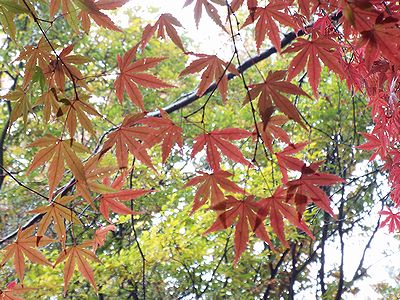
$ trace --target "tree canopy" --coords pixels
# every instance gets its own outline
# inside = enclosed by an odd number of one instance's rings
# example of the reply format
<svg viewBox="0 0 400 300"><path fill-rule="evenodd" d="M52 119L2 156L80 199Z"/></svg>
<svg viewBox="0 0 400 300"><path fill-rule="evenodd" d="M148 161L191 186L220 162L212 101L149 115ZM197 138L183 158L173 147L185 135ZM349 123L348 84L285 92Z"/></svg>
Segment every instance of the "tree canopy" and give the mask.
<svg viewBox="0 0 400 300"><path fill-rule="evenodd" d="M3 31L0 52L1 106L0 131L0 299L76 298L81 299L169 299L234 298L293 299L297 296L337 299L359 292L356 282L368 275L366 256L379 227L387 226L390 233L400 229L399 195L399 158L398 87L400 31L400 8L395 1L333 0L262 1L252 0L186 0L181 6L199 28L209 19L221 50L211 53L199 52L198 42L187 35L180 19L169 12L158 11L150 13L138 6L133 8L129 0L0 0L0 21ZM355 257L355 269L348 270L344 261L354 236L363 247ZM385 282L374 287L383 295L395 295L397 291ZM337 247L337 257L328 257L331 247Z"/></svg>

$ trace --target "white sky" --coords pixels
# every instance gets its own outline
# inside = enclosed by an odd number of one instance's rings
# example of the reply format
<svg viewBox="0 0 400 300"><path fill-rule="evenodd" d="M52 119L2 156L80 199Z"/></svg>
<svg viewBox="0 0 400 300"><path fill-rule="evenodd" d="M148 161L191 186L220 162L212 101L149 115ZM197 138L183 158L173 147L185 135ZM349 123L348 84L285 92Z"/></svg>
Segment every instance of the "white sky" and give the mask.
<svg viewBox="0 0 400 300"><path fill-rule="evenodd" d="M224 59L229 59L232 52L229 36L225 33L214 23L213 23L204 10L202 18L199 25L199 29L196 28L193 15L193 5L183 8L183 0L148 0L144 1L132 1L125 6L128 7L134 7L139 4L143 7L159 7L160 9L158 13L148 15L147 17L156 19L160 13L170 13L176 17L182 24L184 28L182 32L188 37L194 40L198 47L197 49L186 49L190 51L195 50L204 53L211 54L215 54ZM379 230L370 248L367 253L364 266L369 268L368 273L371 277L363 279L356 284L361 290L356 296L348 297L345 299L369 299L373 300L379 297L370 286L381 281L391 281L391 277L388 273L388 268L394 266L395 268L400 267L400 256L398 255L399 241L395 239L393 235L387 233L387 228ZM345 254L345 274L347 277L352 276L360 260L364 246L369 238L360 237L361 232L355 233L351 240L345 240L346 245ZM339 261L340 250L339 249L339 239L327 249L326 257L328 265ZM371 224L375 224L378 217L376 210L371 216ZM296 299L310 299L310 294L298 295ZM224 11L220 11L220 16L225 16Z"/></svg>

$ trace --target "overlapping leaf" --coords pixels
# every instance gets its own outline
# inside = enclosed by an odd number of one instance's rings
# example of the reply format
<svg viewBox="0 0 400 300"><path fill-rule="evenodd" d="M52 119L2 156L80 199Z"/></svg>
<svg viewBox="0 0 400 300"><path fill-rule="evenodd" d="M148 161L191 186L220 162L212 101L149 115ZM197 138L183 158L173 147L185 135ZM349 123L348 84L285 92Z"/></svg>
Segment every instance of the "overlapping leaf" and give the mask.
<svg viewBox="0 0 400 300"><path fill-rule="evenodd" d="M237 75L239 74L235 67L231 63L227 63L218 58L217 56L213 55L200 54L190 53L190 54L200 58L190 63L188 67L187 67L181 72L179 76L183 76L188 74L192 74L200 72L204 69L201 76L201 80L198 89L196 93L198 96L202 96L213 82L217 83L217 87L221 94L223 101L227 100L226 99L228 87L228 80L226 76L228 71Z"/></svg>
<svg viewBox="0 0 400 300"><path fill-rule="evenodd" d="M259 50L267 34L272 44L276 49L281 54L281 40L279 28L275 20L279 22L279 24L289 26L295 28L296 26L295 22L292 21L292 17L288 13L283 11L287 10L293 2L293 0L274 0L270 1L266 7L258 7L251 11L249 15L245 21L242 26L243 27L247 26L253 23L258 19L255 30L255 35L257 50Z"/></svg>
<svg viewBox="0 0 400 300"><path fill-rule="evenodd" d="M62 50L60 54L55 58L52 59L50 63L47 67L43 72L48 82L51 87L56 87L62 91L64 91L65 87L65 79L66 75L74 84L79 84L83 86L86 86L81 73L78 68L75 67L74 64L82 64L86 63L91 60L86 57L80 55L76 55L70 54L74 48L75 44L71 44Z"/></svg>
<svg viewBox="0 0 400 300"><path fill-rule="evenodd" d="M269 71L268 75L263 83L255 84L250 86L250 91L245 101L246 104L248 101L255 100L258 96L258 108L262 119L268 119L274 109L274 103L277 108L289 118L294 120L304 127L300 114L295 106L284 94L290 94L309 97L301 88L285 80L286 71Z"/></svg>
<svg viewBox="0 0 400 300"><path fill-rule="evenodd" d="M299 216L296 209L287 203L287 198L286 191L282 187L278 187L274 194L270 197L262 199L258 202L261 208L258 213L263 220L268 215L272 228L278 237L281 242L287 247L289 247L285 237L284 230L284 222L283 218L285 218L293 225L305 232L311 237L313 238L313 236L306 224Z"/></svg>
<svg viewBox="0 0 400 300"><path fill-rule="evenodd" d="M124 183L124 176L122 175L115 179L115 181L111 184L108 178L105 178L104 183L117 191L113 192L105 193L99 198L100 204L100 211L104 217L107 221L111 222L109 218L109 210L119 214L138 214L139 212L133 211L124 205L121 201L129 201L152 192L152 190L137 189L135 190L131 189L121 190Z"/></svg>
<svg viewBox="0 0 400 300"><path fill-rule="evenodd" d="M65 222L80 223L80 221L72 209L67 207L67 204L75 198L74 196L65 196L54 199L51 204L46 206L42 206L30 211L30 213L43 214L39 224L37 234L36 234L39 238L43 237L49 227L53 222L53 226L56 233L59 241L64 245L66 240L66 231Z"/></svg>
<svg viewBox="0 0 400 300"><path fill-rule="evenodd" d="M154 129L152 134L148 136L144 142L144 146L149 148L158 143L162 142L162 161L164 164L170 154L173 147L177 145L181 148L183 147L182 128L176 125L169 117L167 113L163 110L159 109L161 117L150 117L144 118L137 123L146 125L151 128Z"/></svg>
<svg viewBox="0 0 400 300"><path fill-rule="evenodd" d="M346 181L336 175L325 173L318 173L317 170L321 163L313 163L308 166L304 164L301 170L301 178L287 182L288 189L287 196L289 202L294 203L300 216L302 215L308 203L313 202L320 208L328 213L334 218L334 214L330 206L330 200L325 192L317 186L327 186L345 182Z"/></svg>
<svg viewBox="0 0 400 300"><path fill-rule="evenodd" d="M214 206L225 200L225 196L222 190L223 189L226 191L235 193L246 194L245 190L241 188L236 184L232 181L227 178L233 175L227 171L219 170L215 172L210 174L203 172L199 171L199 175L191 179L186 183L184 187L199 185L194 197L194 201L192 209L192 212L194 212L203 205L210 199L211 206Z"/></svg>
<svg viewBox="0 0 400 300"><path fill-rule="evenodd" d="M233 144L228 141L239 140L251 136L250 132L246 130L238 128L225 128L227 129L218 130L218 129L211 132L199 135L195 140L195 144L193 145L193 149L191 155L192 159L198 153L206 146L206 159L210 166L214 171L220 170L220 166L221 160L220 151L230 159L234 161L242 164L246 166L251 166L251 163L245 158L240 150Z"/></svg>
<svg viewBox="0 0 400 300"><path fill-rule="evenodd" d="M236 265L240 257L245 250L249 239L249 227L256 235L256 236L269 244L273 249L273 246L265 227L258 213L261 207L259 202L254 202L254 196L248 196L243 200L239 200L229 195L226 200L215 205L212 208L216 210L223 210L224 212L218 215L217 219L204 234L225 229L231 226L236 222L235 227L235 236L234 240L235 246L235 254L234 265Z"/></svg>
<svg viewBox="0 0 400 300"><path fill-rule="evenodd" d="M119 168L123 169L128 167L128 155L130 153L147 166L155 170L150 158L142 142L147 140L154 132L153 128L142 126L134 126L139 120L143 119L144 113L126 117L120 127L108 135L108 138L104 144L100 155L102 155L109 151L116 144L116 156Z"/></svg>

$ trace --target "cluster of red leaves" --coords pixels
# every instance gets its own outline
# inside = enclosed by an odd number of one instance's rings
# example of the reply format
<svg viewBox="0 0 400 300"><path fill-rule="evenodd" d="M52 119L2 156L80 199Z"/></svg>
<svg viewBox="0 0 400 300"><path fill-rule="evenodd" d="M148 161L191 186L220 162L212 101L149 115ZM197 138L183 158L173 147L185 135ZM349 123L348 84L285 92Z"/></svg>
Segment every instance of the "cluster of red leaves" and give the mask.
<svg viewBox="0 0 400 300"><path fill-rule="evenodd" d="M399 71L400 55L395 51L400 45L400 9L397 4L378 1L301 0L269 1L266 5L256 0L233 0L227 10L230 15L242 7L247 6L248 15L241 27L254 27L256 49L260 50L267 38L280 54L292 53L293 57L287 70L269 71L263 81L249 86L244 104L252 105L257 102L257 119L253 132L240 128L215 129L209 132L205 130L194 139L191 157L196 158L205 148L205 161L211 172L197 171L199 175L191 179L185 187L199 185L194 197L193 212L209 202L209 207L216 212L216 219L206 233L235 227L235 265L246 248L251 232L275 249L267 229L267 224L285 247L289 246L285 236L285 220L312 237L303 216L306 206L317 207L334 217L329 198L321 187L345 182L340 177L318 171L321 162L307 163L298 156L308 143L293 143L283 126L290 118L305 128L301 115L289 96L311 97L291 81L305 71L314 94L317 98L323 65L348 83L349 88L367 90L375 126L371 133L363 133L368 142L358 148L374 151L371 160L378 155L385 163L392 186L392 199L400 206L400 152L398 148L400 133ZM25 47L17 59L26 61L23 85L7 95L6 99L15 102L10 124L22 116L26 125L32 106L26 92L36 71L41 70L47 87L37 103L43 104L45 121L49 122L51 118L64 121L62 137L47 136L32 142L31 147L40 147L28 169L28 173L44 165L48 165L49 205L36 208L31 212L43 214L38 226L19 231L15 242L7 246L0 266L12 259L18 277L23 282L26 258L35 263L54 266L64 262L64 292L76 268L97 289L89 261L98 261L94 251L104 244L107 233L117 229L111 224L96 230L91 240L66 245L66 224L79 224L80 220L75 213L76 197L81 197L111 223L110 210L117 214L138 214L122 203L150 193L151 189L123 189L130 155L157 173L148 150L161 143L162 161L166 161L175 146L183 147L182 129L171 120L166 112L159 108L160 117L147 117L141 88L157 89L175 87L148 73L166 57L136 57L140 46L142 55L154 34L164 39L167 35L178 48L185 51L176 28L183 27L172 14L162 14L154 24L145 27L140 41L117 60L119 72L114 84L117 99L122 104L126 94L140 113L126 116L121 124L108 134L99 154L82 163L81 155L90 151L75 140L78 125L95 136L91 118L99 115L81 89L89 90L78 66L88 62L87 58L73 53L74 43L58 51L44 37L34 45ZM252 168L254 162L249 160L238 146L237 141L257 143L261 141L277 161L282 175L282 183L272 194L256 197L228 178L234 175L224 170L230 161L241 164L241 168ZM125 4L128 0L51 0L49 8L52 17L61 9L63 15L74 31L79 31L78 19L84 31L89 32L92 20L100 26L116 31L120 30L103 11L115 9ZM241 75L231 62L226 62L214 55L183 52L196 58L179 75L201 73L197 95L201 96L215 83L224 102L227 98L228 84L227 73ZM187 0L183 6L194 5L194 20L198 27L203 11L219 26L227 31L217 9L227 4L225 0ZM63 249L53 265L36 248L55 241L44 235L52 224L54 228L56 241L60 242ZM71 171L76 187L75 195L62 197L57 190L65 171L65 165ZM282 32L289 27L302 36L284 50L281 44ZM102 157L113 152L121 173L112 182L109 178L118 168L101 166ZM388 224L390 232L400 228L398 214L389 209L380 213L388 217L381 225ZM0 298L16 299L22 287L14 285L0 291ZM67 99L66 87L69 83L74 93L73 99ZM339 24L343 24L343 30L335 30Z"/></svg>

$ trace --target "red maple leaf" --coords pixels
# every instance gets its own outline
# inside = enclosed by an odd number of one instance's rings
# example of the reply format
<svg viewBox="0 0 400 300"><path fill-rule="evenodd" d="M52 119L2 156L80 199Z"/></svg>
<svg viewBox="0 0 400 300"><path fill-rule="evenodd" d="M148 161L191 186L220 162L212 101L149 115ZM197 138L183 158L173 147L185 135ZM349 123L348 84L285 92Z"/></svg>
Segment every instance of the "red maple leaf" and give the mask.
<svg viewBox="0 0 400 300"><path fill-rule="evenodd" d="M157 37L165 39L166 34L169 36L173 43L183 51L185 51L181 40L175 28L176 27L182 27L181 23L173 16L168 13L161 14L159 18L153 26L147 25L143 31L141 43L142 52L155 32L157 31Z"/></svg>
<svg viewBox="0 0 400 300"><path fill-rule="evenodd" d="M381 222L380 227L381 228L385 227L383 226L388 226L390 234L396 230L400 230L400 212L394 213L391 208L387 207L386 210L380 211L379 214L383 216L386 216L386 219Z"/></svg>
<svg viewBox="0 0 400 300"><path fill-rule="evenodd" d="M184 6L185 7L191 4L195 1L196 1L194 9L194 17L197 28L198 28L199 22L202 15L202 11L203 7L204 7L207 13L212 20L225 31L226 30L223 24L222 24L220 16L218 14L217 10L213 4L212 4L207 0L186 0ZM213 2L220 5L225 5L225 1L221 0L210 0Z"/></svg>
<svg viewBox="0 0 400 300"><path fill-rule="evenodd" d="M313 163L308 166L304 164L301 170L302 173L300 178L286 183L288 187L287 196L287 200L291 203L295 203L299 215L302 215L305 209L307 204L313 202L320 208L328 213L334 218L334 214L330 206L330 200L325 192L317 186L327 186L346 181L336 175L325 173L318 173L317 170L321 164L321 162Z"/></svg>
<svg viewBox="0 0 400 300"><path fill-rule="evenodd" d="M173 147L177 145L181 148L183 147L182 128L176 125L169 117L167 113L163 110L159 109L161 117L150 117L144 118L137 123L146 125L153 130L152 134L148 136L144 142L144 146L149 148L156 144L162 142L162 162L164 163L170 154Z"/></svg>
<svg viewBox="0 0 400 300"><path fill-rule="evenodd" d="M385 159L387 154L386 151L387 138L385 138L383 134L382 134L380 138L373 134L365 133L359 133L362 135L367 139L367 142L361 145L355 147L358 149L369 151L374 151L374 152L369 159L369 161L371 161L378 155L383 159Z"/></svg>
<svg viewBox="0 0 400 300"><path fill-rule="evenodd" d="M305 164L303 161L297 158L290 156L302 150L309 143L305 142L301 142L303 143L290 144L281 151L276 153L275 154L277 158L279 167L281 171L283 177L282 180L283 183L286 183L288 179L288 170L292 170L301 172L302 169Z"/></svg>
<svg viewBox="0 0 400 300"><path fill-rule="evenodd" d="M307 73L310 83L315 95L318 96L318 86L320 81L321 71L321 67L320 60L331 70L338 74L339 76L344 77L345 75L342 65L342 59L338 49L340 49L340 45L330 37L325 36L313 37L313 39L309 41L299 37L296 42L282 52L285 53L298 52L298 54L294 57L289 66L288 75L288 80L290 80L302 71L307 63Z"/></svg>
<svg viewBox="0 0 400 300"><path fill-rule="evenodd" d="M277 50L281 54L281 40L279 28L274 20L278 21L282 25L286 25L294 28L298 26L292 21L291 16L287 13L281 12L286 9L293 3L293 0L273 0L265 7L258 7L254 9L254 12L250 11L249 15L243 24L242 28L249 25L253 23L258 19L255 30L255 34L257 50L259 50L267 34L273 45Z"/></svg>
<svg viewBox="0 0 400 300"><path fill-rule="evenodd" d="M257 126L258 128L264 143L269 150L273 153L272 147L272 143L274 139L278 139L283 142L287 144L291 144L289 135L287 133L282 127L288 120L287 116L281 115L277 115L269 118L266 124L264 123L259 123Z"/></svg>
<svg viewBox="0 0 400 300"><path fill-rule="evenodd" d="M266 119L270 116L274 108L273 103L275 104L277 108L287 116L300 124L304 127L301 117L296 107L292 103L284 94L302 95L309 97L301 88L289 82L284 80L287 72L282 70L280 71L269 71L267 77L263 83L256 84L249 86L251 89L244 103L246 103L259 97L258 104L259 112L263 120Z"/></svg>
<svg viewBox="0 0 400 300"><path fill-rule="evenodd" d="M209 133L201 134L196 138L191 155L192 159L198 153L206 146L206 159L212 169L216 171L220 169L221 158L219 150L230 159L234 161L242 164L247 166L251 166L251 163L247 160L245 158L240 150L236 146L229 142L229 140L237 140L245 138L251 136L251 132L243 129L235 128L228 128L220 130L215 130Z"/></svg>
<svg viewBox="0 0 400 300"><path fill-rule="evenodd" d="M228 87L228 78L226 77L227 71L238 75L238 71L236 69L234 65L225 62L220 59L214 55L199 54L191 53L187 53L195 56L199 58L190 63L188 67L187 67L181 72L179 76L201 72L204 68L205 70L202 72L200 84L196 93L198 96L202 96L213 82L216 82L218 86L218 90L220 91L223 101L227 100L226 99Z"/></svg>
<svg viewBox="0 0 400 300"><path fill-rule="evenodd" d="M274 231L278 237L281 242L287 247L289 246L285 238L284 229L284 223L283 218L286 218L290 223L303 231L308 235L313 238L313 236L306 224L299 216L295 208L286 202L287 196L286 191L282 187L278 187L272 196L267 198L261 199L258 204L262 207L259 211L259 214L264 221L266 216L269 216L270 223Z"/></svg>
<svg viewBox="0 0 400 300"><path fill-rule="evenodd" d="M235 246L235 254L234 265L236 265L240 257L245 250L249 239L249 227L256 235L256 236L269 244L272 249L273 246L265 227L259 215L257 214L261 207L260 203L254 201L254 196L250 195L243 200L238 200L232 196L228 196L226 200L215 205L211 209L218 210L223 210L224 212L218 215L217 219L204 234L225 229L233 225L236 220L235 231L235 236L234 240Z"/></svg>
<svg viewBox="0 0 400 300"><path fill-rule="evenodd" d="M125 53L123 57L117 55L118 65L120 72L114 84L117 97L120 103L122 103L125 90L133 104L137 106L143 111L145 111L143 97L138 87L138 85L149 88L170 88L175 86L168 84L154 76L142 72L154 67L166 58L161 57L155 58L145 58L134 61L139 44L138 44Z"/></svg>
<svg viewBox="0 0 400 300"><path fill-rule="evenodd" d="M109 134L108 138L104 144L100 154L103 155L111 149L116 144L116 156L118 164L121 169L127 168L128 162L128 154L130 153L145 165L155 170L150 157L142 143L154 133L154 129L143 126L133 126L136 124L144 117L144 113L141 113L126 117L120 126L114 131Z"/></svg>
<svg viewBox="0 0 400 300"><path fill-rule="evenodd" d="M206 203L208 199L210 199L212 207L225 200L225 198L222 188L223 190L235 193L246 194L246 192L232 181L227 178L232 176L232 174L226 171L220 170L210 174L203 172L197 172L201 175L195 177L191 179L186 183L184 187L199 185L194 197L194 202L192 210L192 213L196 211L200 207Z"/></svg>
<svg viewBox="0 0 400 300"><path fill-rule="evenodd" d="M111 222L109 218L109 210L119 214L139 214L139 212L133 211L124 205L121 201L126 201L133 200L139 197L147 194L153 191L151 190L138 189L136 190L130 189L124 190L120 190L124 184L124 180L125 174L122 174L115 179L113 183L110 182L109 178L105 178L103 181L104 184L116 190L117 192L105 193L99 198L100 204L100 211L104 217L107 221Z"/></svg>

